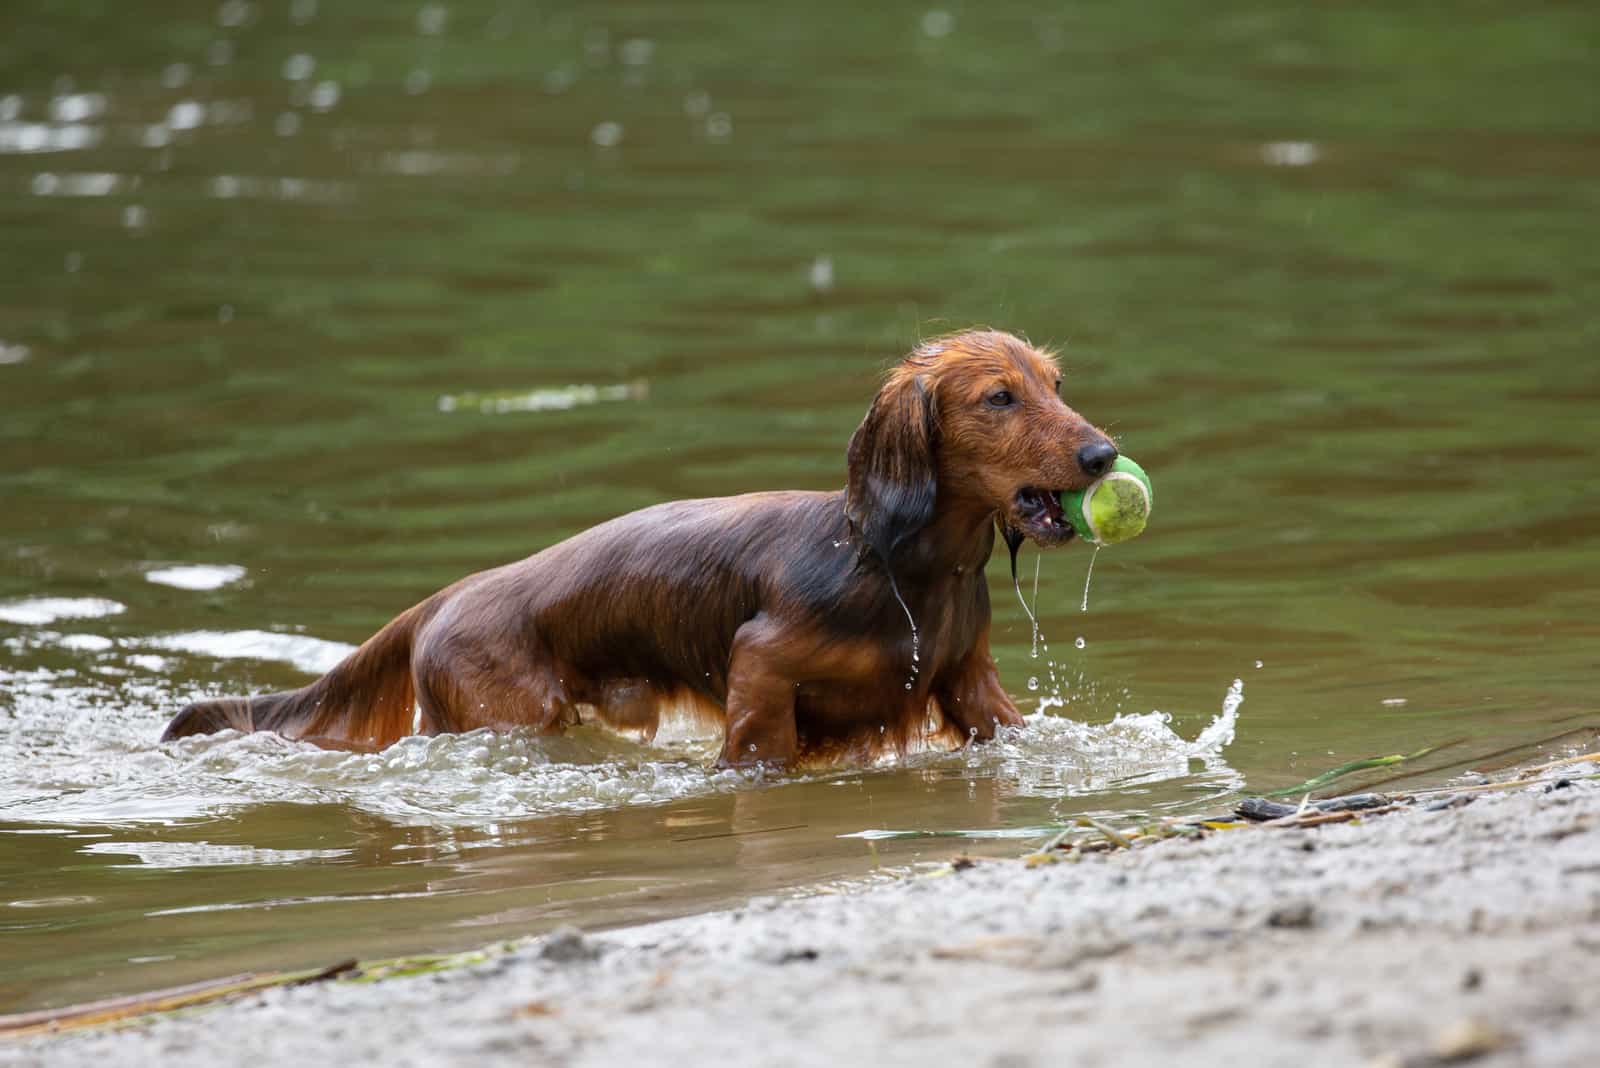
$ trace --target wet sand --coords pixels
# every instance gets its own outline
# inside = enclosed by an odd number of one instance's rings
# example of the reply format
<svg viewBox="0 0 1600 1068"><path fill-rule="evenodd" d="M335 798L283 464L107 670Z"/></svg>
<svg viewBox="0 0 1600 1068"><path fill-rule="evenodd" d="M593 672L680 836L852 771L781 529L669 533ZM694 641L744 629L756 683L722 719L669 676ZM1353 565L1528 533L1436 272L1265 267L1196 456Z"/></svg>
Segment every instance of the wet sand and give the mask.
<svg viewBox="0 0 1600 1068"><path fill-rule="evenodd" d="M597 934L557 932L474 968L367 984L333 982L267 993L126 1028L0 1046L0 1063L56 1066L121 1064L566 1065L664 1064L1125 1065L1593 1065L1600 1036L1600 780L1578 779L1560 787L1558 773L1516 793L1476 795L1469 805L1404 811L1309 829L1239 829L1044 865L991 860L856 892L783 901L760 898L737 910Z"/></svg>

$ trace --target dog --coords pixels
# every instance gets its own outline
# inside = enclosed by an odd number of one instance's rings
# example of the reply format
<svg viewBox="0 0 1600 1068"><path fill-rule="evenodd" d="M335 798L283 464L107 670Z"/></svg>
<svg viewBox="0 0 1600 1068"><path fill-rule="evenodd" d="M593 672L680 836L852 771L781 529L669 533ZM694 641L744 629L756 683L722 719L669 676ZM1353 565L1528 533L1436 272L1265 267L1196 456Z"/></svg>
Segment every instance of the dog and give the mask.
<svg viewBox="0 0 1600 1068"><path fill-rule="evenodd" d="M610 520L513 564L468 576L399 615L328 673L298 691L190 703L167 726L163 741L226 729L268 731L328 746L375 750L408 735L522 727L550 733L589 719L651 739L666 713L679 713L721 726L720 767L870 760L920 743L949 748L1023 722L989 652L990 600L984 571L999 531L1013 556L1024 539L1049 549L1074 537L1059 497L1106 474L1119 453L1111 439L1063 402L1055 357L1006 332L973 330L926 341L892 368L847 447L847 487L833 492L776 491L659 504Z"/></svg>

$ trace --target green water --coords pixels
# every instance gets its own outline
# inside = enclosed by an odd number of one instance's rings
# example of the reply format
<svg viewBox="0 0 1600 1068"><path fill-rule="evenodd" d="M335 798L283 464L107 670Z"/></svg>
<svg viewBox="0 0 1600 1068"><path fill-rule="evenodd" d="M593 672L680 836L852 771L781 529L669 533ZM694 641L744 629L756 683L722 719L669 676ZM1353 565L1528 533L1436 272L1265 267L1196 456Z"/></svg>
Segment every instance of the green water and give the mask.
<svg viewBox="0 0 1600 1068"><path fill-rule="evenodd" d="M1284 787L1347 760L1444 744L1412 782L1595 744L1597 711L1600 404L1600 119L1594 11L1585 5L899 5L208 3L9 3L0 14L0 614L0 678L0 1012L258 968L476 944L561 923L628 923L814 885L841 885L967 850L1021 852L1028 838L860 838L884 830L1027 832L1085 811L1114 817L1218 807L1239 790ZM1099 555L1087 615L1078 610L1089 553L1076 545L1041 562L1039 658L1000 559L993 564L996 656L1021 705L1053 699L1022 735L987 751L786 781L713 774L704 741L648 748L597 737L438 740L373 757L311 752L258 737L155 746L164 718L191 696L299 686L310 664L462 574L521 557L601 519L667 498L842 484L844 447L885 363L928 334L977 322L1061 348L1069 403L1111 430L1156 480L1156 511L1146 536ZM1245 695L1232 743L1191 748L1237 677ZM147 578L171 565L232 565L243 578L198 591ZM37 598L96 599L75 617L40 611Z"/></svg>

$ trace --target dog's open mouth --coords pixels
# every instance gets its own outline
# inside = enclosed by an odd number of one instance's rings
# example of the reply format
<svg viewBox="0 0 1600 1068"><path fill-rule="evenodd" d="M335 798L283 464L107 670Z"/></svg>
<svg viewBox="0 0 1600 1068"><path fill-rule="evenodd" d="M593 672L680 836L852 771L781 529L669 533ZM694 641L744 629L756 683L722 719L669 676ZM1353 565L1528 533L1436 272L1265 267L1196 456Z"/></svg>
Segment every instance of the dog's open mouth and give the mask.
<svg viewBox="0 0 1600 1068"><path fill-rule="evenodd" d="M1062 490L1053 490L1025 487L1017 492L1015 499L1015 516L1019 527L1040 542L1057 542L1067 540L1074 536L1075 531L1063 510L1061 499Z"/></svg>

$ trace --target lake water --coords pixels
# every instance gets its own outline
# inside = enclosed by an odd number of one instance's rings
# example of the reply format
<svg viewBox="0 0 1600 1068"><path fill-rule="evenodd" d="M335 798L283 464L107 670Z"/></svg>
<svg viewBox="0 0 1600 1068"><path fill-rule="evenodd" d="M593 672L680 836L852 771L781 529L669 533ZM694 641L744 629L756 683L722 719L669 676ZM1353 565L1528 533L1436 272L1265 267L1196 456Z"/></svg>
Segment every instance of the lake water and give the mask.
<svg viewBox="0 0 1600 1068"><path fill-rule="evenodd" d="M1016 855L1080 813L1122 819L1221 808L1237 793L1286 787L1350 759L1443 747L1402 770L1414 784L1595 745L1599 657L1600 105L1586 5L1289 9L1261 3L1029 6L281 2L62 5L11 0L0 22L0 1011L38 1007L252 969L471 946L564 923L613 925L873 879L967 851ZM1038 658L1002 558L992 564L996 655L1030 726L993 746L862 769L762 778L714 771L704 739L640 745L597 734L412 739L375 756L324 752L262 735L155 744L166 718L191 697L296 687L405 607L463 574L518 558L598 521L667 498L842 485L844 448L885 364L923 336L981 321L1062 349L1068 402L1110 429L1155 478L1157 510L1144 537L1099 554L1087 614L1079 609L1089 552L1077 544L1040 560Z"/></svg>

